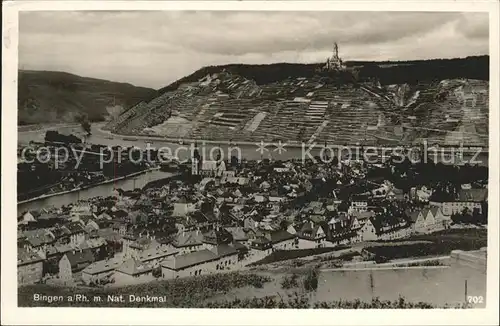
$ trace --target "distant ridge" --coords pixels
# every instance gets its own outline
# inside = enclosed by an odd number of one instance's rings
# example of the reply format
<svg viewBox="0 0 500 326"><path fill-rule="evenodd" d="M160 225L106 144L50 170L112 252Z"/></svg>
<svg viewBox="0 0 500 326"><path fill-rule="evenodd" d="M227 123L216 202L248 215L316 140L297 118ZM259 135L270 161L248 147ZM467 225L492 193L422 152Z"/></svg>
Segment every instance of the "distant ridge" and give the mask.
<svg viewBox="0 0 500 326"><path fill-rule="evenodd" d="M345 61L347 68L357 73L360 80L376 78L383 84L393 84L404 83L415 84L421 81L426 81L461 78L484 80L489 80L489 55L471 56L464 58L394 61ZM311 77L317 74L317 69L322 67L323 63L302 64L293 63L255 64L232 64L204 67L158 90L159 94L175 90L183 83L195 82L208 74L213 74L225 70L233 74L255 81L258 85L274 82L288 78Z"/></svg>
<svg viewBox="0 0 500 326"><path fill-rule="evenodd" d="M126 83L122 83L88 77L84 77L64 72L47 71L19 70L18 95L18 125L26 124L72 122L85 117L92 121L103 121L108 114L106 107L121 106L124 111L142 100L153 98L158 94L154 89L139 87Z"/></svg>

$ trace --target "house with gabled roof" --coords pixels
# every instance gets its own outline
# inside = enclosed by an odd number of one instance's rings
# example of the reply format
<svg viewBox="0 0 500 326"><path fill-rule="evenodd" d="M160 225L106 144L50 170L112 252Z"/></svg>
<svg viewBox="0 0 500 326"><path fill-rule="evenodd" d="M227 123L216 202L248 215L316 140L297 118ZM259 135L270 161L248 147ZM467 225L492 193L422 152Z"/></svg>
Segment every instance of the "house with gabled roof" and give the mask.
<svg viewBox="0 0 500 326"><path fill-rule="evenodd" d="M372 217L375 216L375 212L370 210L368 211L360 211L354 210L350 212L349 211L349 215L357 220L361 227L365 222Z"/></svg>
<svg viewBox="0 0 500 326"><path fill-rule="evenodd" d="M295 235L299 232L302 226L302 223L292 223L288 225L287 230L290 234Z"/></svg>
<svg viewBox="0 0 500 326"><path fill-rule="evenodd" d="M43 259L38 253L34 252L30 252L22 248L18 249L17 269L18 281L18 285L38 283L42 279L43 275Z"/></svg>
<svg viewBox="0 0 500 326"><path fill-rule="evenodd" d="M118 267L115 271L113 277L115 284L133 284L149 282L154 280L155 278L153 275L153 268L147 264L140 261L134 258L130 258Z"/></svg>
<svg viewBox="0 0 500 326"><path fill-rule="evenodd" d="M228 244L220 244L208 249L204 249L197 251L174 256L168 258L162 261L161 265L162 269L162 276L168 279L191 276L206 275L233 268L238 262L238 251L235 246Z"/></svg>
<svg viewBox="0 0 500 326"><path fill-rule="evenodd" d="M69 280L73 280L73 274L80 272L94 261L94 256L90 250L82 250L79 249L75 250L69 251L64 254L59 262L59 278L69 281Z"/></svg>
<svg viewBox="0 0 500 326"><path fill-rule="evenodd" d="M70 243L75 244L73 245L78 245L84 241L85 239L85 234L86 234L85 230L79 222L69 222L63 226L63 229L67 230L67 233L70 239Z"/></svg>
<svg viewBox="0 0 500 326"><path fill-rule="evenodd" d="M97 284L106 280L111 279L113 275L115 270L123 264L122 260L112 258L114 259L109 259L97 261L91 264L85 268L82 272L82 279L84 283L88 285L91 283Z"/></svg>
<svg viewBox="0 0 500 326"><path fill-rule="evenodd" d="M324 247L326 242L327 232L326 223L315 223L311 221L306 221L302 226L299 231L296 235L298 239L296 247L300 249L317 248Z"/></svg>
<svg viewBox="0 0 500 326"><path fill-rule="evenodd" d="M233 241L232 234L224 228L217 227L214 229L212 229L203 235L203 247L206 249L211 249L218 246L218 245L231 243Z"/></svg>
<svg viewBox="0 0 500 326"><path fill-rule="evenodd" d="M112 220L112 217L105 211L103 212L97 216L97 219L100 220Z"/></svg>
<svg viewBox="0 0 500 326"><path fill-rule="evenodd" d="M22 243L24 248L29 251L33 252L37 252L43 258L48 248L56 243L56 238L52 231L48 229L33 229L35 230L30 230L22 232L22 237L23 241Z"/></svg>
<svg viewBox="0 0 500 326"><path fill-rule="evenodd" d="M170 257L161 262L162 272L162 277L168 279L190 276L203 275L212 273L215 270L216 262L219 258L217 254L207 249L202 249L202 250L181 254L174 257Z"/></svg>
<svg viewBox="0 0 500 326"><path fill-rule="evenodd" d="M272 246L273 251L278 250L290 250L294 248L295 242L295 235L291 234L285 230L280 229L276 230L267 230L263 232L266 239L268 239Z"/></svg>
<svg viewBox="0 0 500 326"><path fill-rule="evenodd" d="M357 232L360 227L358 220L354 216L350 216L344 212L341 212L337 215L332 217L328 223L328 230L327 241L331 246L344 245L359 241L359 236L358 238Z"/></svg>
<svg viewBox="0 0 500 326"><path fill-rule="evenodd" d="M393 240L408 237L412 232L412 228L410 223L403 219L384 219L383 217L378 216L369 219L358 231L361 241L391 240Z"/></svg>
<svg viewBox="0 0 500 326"><path fill-rule="evenodd" d="M450 216L453 214L457 214L461 213L466 208L471 212L476 209L480 213L482 213L482 204L487 201L488 197L488 189L484 188L479 188L477 189L460 189L457 197L455 201L445 200L441 200L438 198L434 198L428 203L432 206L440 207L442 211L443 215Z"/></svg>
<svg viewBox="0 0 500 326"><path fill-rule="evenodd" d="M37 211L27 211L18 219L18 223L21 224L27 224L32 222L36 222L38 218L41 214Z"/></svg>
<svg viewBox="0 0 500 326"><path fill-rule="evenodd" d="M203 235L199 229L191 231L183 231L178 233L173 240L171 244L175 249L179 251L180 254L197 251L203 249Z"/></svg>
<svg viewBox="0 0 500 326"><path fill-rule="evenodd" d="M412 231L415 233L430 233L442 230L449 227L450 221L450 217L443 215L440 207L434 207L427 208L409 213L409 217L412 223Z"/></svg>

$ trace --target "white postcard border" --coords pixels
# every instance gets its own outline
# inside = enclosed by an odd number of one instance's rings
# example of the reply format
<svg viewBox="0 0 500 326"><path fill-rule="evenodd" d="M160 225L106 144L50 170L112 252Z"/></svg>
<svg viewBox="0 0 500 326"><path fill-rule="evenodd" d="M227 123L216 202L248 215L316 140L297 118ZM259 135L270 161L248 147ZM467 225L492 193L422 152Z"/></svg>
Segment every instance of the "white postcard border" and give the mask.
<svg viewBox="0 0 500 326"><path fill-rule="evenodd" d="M2 324L91 325L133 324L146 325L174 324L179 325L230 325L234 324L255 325L265 324L282 325L300 325L304 324L325 325L335 324L356 325L373 325L377 324L400 325L416 324L420 325L469 324L477 325L498 323L498 267L499 161L499 5L498 1L418 1L357 1L341 2L319 1L167 1L20 1L3 3L2 42L2 193L2 235L1 239L2 251L1 283L2 287ZM490 105L489 170L490 174L489 193L489 209L487 293L487 308L464 310L352 310L283 310L197 309L77 308L17 308L16 233L16 168L17 120L17 80L18 12L24 10L228 10L263 10L312 11L329 10L358 11L473 11L490 12Z"/></svg>

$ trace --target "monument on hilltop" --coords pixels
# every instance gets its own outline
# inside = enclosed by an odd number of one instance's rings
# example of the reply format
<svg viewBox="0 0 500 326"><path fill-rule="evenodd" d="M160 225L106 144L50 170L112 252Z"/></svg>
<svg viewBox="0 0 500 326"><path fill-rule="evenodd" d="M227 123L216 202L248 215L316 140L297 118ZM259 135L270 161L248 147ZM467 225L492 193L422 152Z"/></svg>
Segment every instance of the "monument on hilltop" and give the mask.
<svg viewBox="0 0 500 326"><path fill-rule="evenodd" d="M332 57L328 58L325 65L323 69L327 71L342 71L346 69L345 65L343 64L342 60L339 56L338 44L335 42L333 46L333 52Z"/></svg>

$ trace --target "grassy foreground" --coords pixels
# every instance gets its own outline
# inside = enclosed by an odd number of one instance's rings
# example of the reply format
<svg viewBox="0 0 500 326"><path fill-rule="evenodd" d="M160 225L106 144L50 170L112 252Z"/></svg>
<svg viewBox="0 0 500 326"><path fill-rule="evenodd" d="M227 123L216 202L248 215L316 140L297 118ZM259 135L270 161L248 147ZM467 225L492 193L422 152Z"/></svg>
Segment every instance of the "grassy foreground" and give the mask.
<svg viewBox="0 0 500 326"><path fill-rule="evenodd" d="M251 286L261 289L265 283L272 281L269 277L256 274L250 274L236 272L232 273L209 275L190 278L156 282L119 288L104 289L100 288L65 287L40 284L20 287L18 293L18 306L23 307L112 307L157 308L257 308L306 309L310 308L321 309L419 309L442 308L468 308L464 305L439 307L425 302L408 302L402 297L393 301L374 298L369 302L363 302L359 300L340 300L315 302L313 299L316 288L311 282L303 284L309 286L306 293L295 292L282 295L268 295L264 297L249 296L248 298L236 298L229 294L231 289ZM162 297L162 300L150 301L130 301L129 296L145 296ZM46 296L63 298L55 300L34 300L35 296ZM74 301L77 295L87 297L84 301ZM207 300L217 295L222 298L215 301ZM123 300L116 300L121 296ZM96 296L101 299L96 301ZM69 300L70 296L73 300Z"/></svg>
<svg viewBox="0 0 500 326"><path fill-rule="evenodd" d="M206 299L218 294L223 294L234 288L238 288L247 286L262 287L264 283L270 281L270 277L253 274L233 272L234 273L217 274L172 280L152 282L138 285L133 285L117 288L65 287L40 284L19 287L18 293L18 306L23 307L48 307L52 306L75 307L197 307ZM165 299L161 302L129 302L130 295L141 296L160 296ZM45 300L35 300L36 295L40 296L63 297L59 302L49 302ZM119 302L108 300L109 296L121 296L125 298L124 302ZM84 295L90 300L86 301L77 301L73 299L78 294ZM71 296L72 301L68 300ZM100 298L100 300L93 299Z"/></svg>

